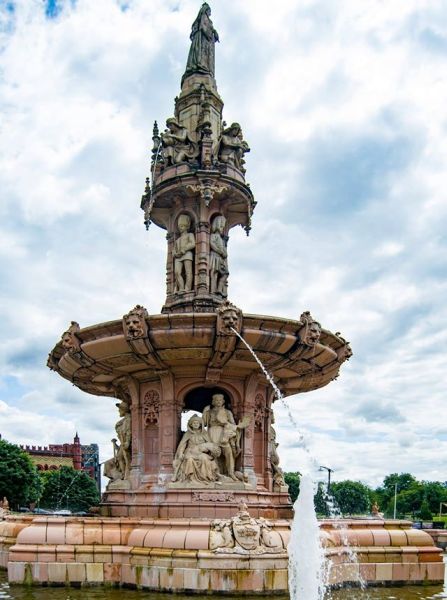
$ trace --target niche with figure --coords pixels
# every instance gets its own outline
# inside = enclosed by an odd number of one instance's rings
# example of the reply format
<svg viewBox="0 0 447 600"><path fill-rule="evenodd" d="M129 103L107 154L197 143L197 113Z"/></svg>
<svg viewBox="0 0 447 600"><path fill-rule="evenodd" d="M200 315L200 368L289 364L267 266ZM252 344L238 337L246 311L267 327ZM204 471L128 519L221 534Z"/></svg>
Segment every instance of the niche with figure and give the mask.
<svg viewBox="0 0 447 600"><path fill-rule="evenodd" d="M192 231L193 227L191 216L185 213L181 213L177 219L177 235L173 249L174 271L174 291L181 294L193 291L194 279L194 272L195 236Z"/></svg>
<svg viewBox="0 0 447 600"><path fill-rule="evenodd" d="M237 424L232 411L230 398L227 391L217 388L197 388L191 391L185 396L183 409L189 416L186 425L186 430L183 434L178 444L174 461L174 474L172 482L187 485L210 485L218 482L222 483L243 481L243 474L235 467L241 454L243 431L249 423L249 418L242 419Z"/></svg>

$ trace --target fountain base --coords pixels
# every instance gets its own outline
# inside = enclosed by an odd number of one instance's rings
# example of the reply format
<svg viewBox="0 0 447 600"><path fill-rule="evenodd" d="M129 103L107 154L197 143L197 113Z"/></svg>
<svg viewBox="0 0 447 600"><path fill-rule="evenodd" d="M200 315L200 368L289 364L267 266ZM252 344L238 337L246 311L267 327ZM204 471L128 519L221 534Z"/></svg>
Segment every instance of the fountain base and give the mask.
<svg viewBox="0 0 447 600"><path fill-rule="evenodd" d="M290 521L277 519L269 522L274 548L260 547L246 551L236 543L236 547L211 549L213 520L207 518L199 519L83 518L8 516L0 525L0 566L8 569L9 582L16 584L55 585L123 585L159 591L208 593L286 593L288 558L286 550L290 534ZM395 583L412 584L443 581L444 569L441 550L434 546L432 538L423 531L412 529L408 521L368 520L321 521L322 542L331 565L329 584L335 586L357 582L360 574L368 584ZM353 549L356 554L358 563L349 562Z"/></svg>

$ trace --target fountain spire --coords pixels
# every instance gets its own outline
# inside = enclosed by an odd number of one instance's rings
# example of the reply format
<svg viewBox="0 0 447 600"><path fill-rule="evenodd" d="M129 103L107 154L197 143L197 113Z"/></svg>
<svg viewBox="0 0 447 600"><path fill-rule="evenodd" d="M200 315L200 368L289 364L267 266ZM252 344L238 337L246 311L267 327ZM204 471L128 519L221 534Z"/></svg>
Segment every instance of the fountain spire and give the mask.
<svg viewBox="0 0 447 600"><path fill-rule="evenodd" d="M251 217L256 204L249 186L245 180L245 155L250 149L243 137L241 125L234 121L228 128L223 120L223 102L217 90L215 78L215 43L220 40L211 20L211 8L204 2L192 26L190 38L191 44L179 96L175 98L174 115L167 118L165 131L160 131L158 125L154 125L151 168L141 203L147 228L151 222L166 230L168 243L166 269L167 296L162 312L214 312L228 297L229 264L227 247L230 229L240 224L248 233L251 227Z"/></svg>

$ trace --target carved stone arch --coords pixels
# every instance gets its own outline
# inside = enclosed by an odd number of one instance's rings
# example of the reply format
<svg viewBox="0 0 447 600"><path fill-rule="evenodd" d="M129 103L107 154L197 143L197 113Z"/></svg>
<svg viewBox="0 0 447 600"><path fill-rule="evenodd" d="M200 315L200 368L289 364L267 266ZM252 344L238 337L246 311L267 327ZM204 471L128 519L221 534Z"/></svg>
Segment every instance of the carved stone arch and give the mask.
<svg viewBox="0 0 447 600"><path fill-rule="evenodd" d="M183 410L189 410L190 408L189 403L184 399L195 390L206 390L208 393L203 393L204 397L208 397L210 402L213 393L223 393L226 399L227 408L230 408L235 415L242 410L242 399L240 391L235 386L223 381L215 385L204 385L204 382L197 382L188 383L177 391L177 402L182 405ZM204 407L208 404L204 404L203 409L196 409L200 412L202 412Z"/></svg>

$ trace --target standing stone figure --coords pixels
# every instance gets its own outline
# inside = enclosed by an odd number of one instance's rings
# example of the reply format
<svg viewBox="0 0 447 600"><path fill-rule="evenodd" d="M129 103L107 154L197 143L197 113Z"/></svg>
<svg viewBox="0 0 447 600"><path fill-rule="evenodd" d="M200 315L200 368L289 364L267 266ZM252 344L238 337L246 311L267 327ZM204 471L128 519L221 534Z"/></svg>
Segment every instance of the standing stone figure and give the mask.
<svg viewBox="0 0 447 600"><path fill-rule="evenodd" d="M187 61L186 69L182 79L182 83L185 78L194 73L201 73L208 74L214 77L215 69L215 42L219 41L218 33L214 28L210 17L211 10L208 4L204 2L192 26L190 37L191 41L191 45Z"/></svg>
<svg viewBox="0 0 447 600"><path fill-rule="evenodd" d="M192 483L208 483L217 481L219 473L218 466L215 460L220 454L220 448L215 444L211 442L208 435L203 429L203 422L201 417L197 415L193 415L189 420L187 426L187 430L184 434L177 448L173 464L174 470L173 482L178 481Z"/></svg>
<svg viewBox="0 0 447 600"><path fill-rule="evenodd" d="M210 441L217 445L221 450L221 458L220 473L236 481L243 479L242 473L235 472L235 461L241 451L241 438L242 430L248 426L250 419L245 417L236 425L231 411L225 408L225 400L223 394L214 394L212 397L211 405L204 408L203 415L203 422L206 427Z"/></svg>
<svg viewBox="0 0 447 600"><path fill-rule="evenodd" d="M186 214L181 214L178 219L178 228L180 235L176 241L174 247L174 268L175 274L176 292L188 292L192 290L193 278L193 255L195 247L195 235L189 231L191 224L191 218Z"/></svg>
<svg viewBox="0 0 447 600"><path fill-rule="evenodd" d="M218 293L226 297L227 293L227 282L229 273L228 269L227 252L225 241L223 234L226 221L225 216L219 215L214 218L212 225L212 232L210 238L210 293Z"/></svg>
<svg viewBox="0 0 447 600"><path fill-rule="evenodd" d="M186 162L198 156L199 152L198 145L193 142L190 138L188 131L184 126L180 125L176 118L169 118L166 122L167 130L161 134L162 148L163 146L162 154L168 166L177 164L182 162Z"/></svg>
<svg viewBox="0 0 447 600"><path fill-rule="evenodd" d="M118 439L114 438L112 440L114 453L114 457L108 460L104 464L104 475L109 478L113 482L120 480L126 480L129 478L131 461L131 418L129 405L123 401L116 404L119 410L120 420L116 423L115 428Z"/></svg>
<svg viewBox="0 0 447 600"><path fill-rule="evenodd" d="M270 459L271 466L272 472L273 484L277 487L281 487L286 485L284 478L284 474L282 470L279 465L280 459L277 450L278 444L276 441L276 432L273 426L271 424L269 433Z"/></svg>

